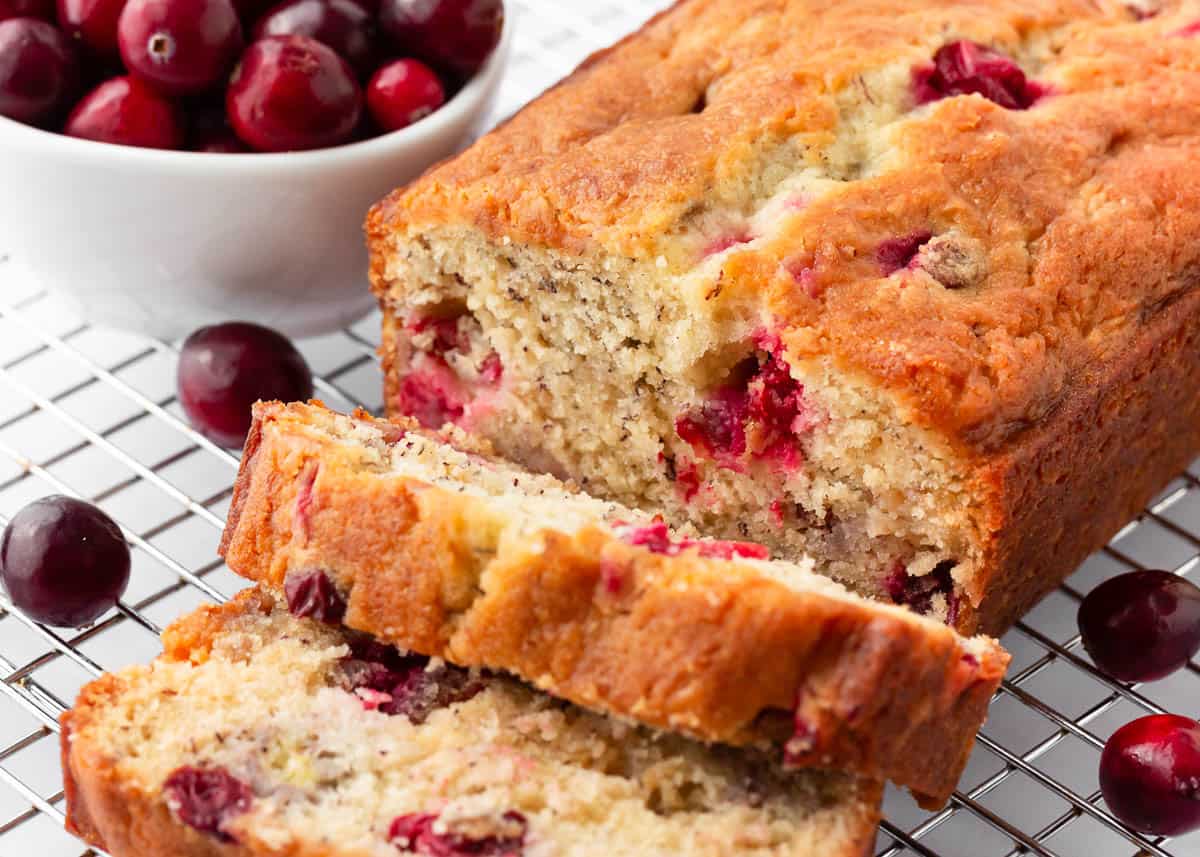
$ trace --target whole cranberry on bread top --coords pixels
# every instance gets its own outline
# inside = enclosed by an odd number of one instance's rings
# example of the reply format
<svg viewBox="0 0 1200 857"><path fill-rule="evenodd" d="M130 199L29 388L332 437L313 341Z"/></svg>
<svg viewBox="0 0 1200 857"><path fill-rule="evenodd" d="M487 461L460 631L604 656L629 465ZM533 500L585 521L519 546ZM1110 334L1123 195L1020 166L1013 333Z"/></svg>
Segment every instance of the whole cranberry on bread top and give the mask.
<svg viewBox="0 0 1200 857"><path fill-rule="evenodd" d="M1105 541L1200 450L1200 187L1190 178L1200 147L1200 11L1193 2L1103 0L684 0L581 68L467 152L379 204L368 218L374 286L383 307L388 409L481 434L507 457L575 480L590 492L692 524L714 536L767 543L777 556L813 556L819 570L864 593L894 599L973 631L1000 632Z"/></svg>
<svg viewBox="0 0 1200 857"><path fill-rule="evenodd" d="M69 828L114 857L230 857L425 855L652 857L746 855L750 857L863 857L873 851L882 787L877 783L838 773L780 771L759 754L730 751L634 727L563 704L505 677L474 674L404 654L343 630L292 617L274 594L250 590L223 607L205 607L178 621L164 635L164 655L152 664L102 676L84 688L74 708L63 716L63 767Z"/></svg>
<svg viewBox="0 0 1200 857"><path fill-rule="evenodd" d="M458 431L443 437L407 424L334 413L316 404L258 404L234 494L221 554L236 573L285 592L294 612L367 632L391 644L462 665L506 671L560 697L595 710L706 740L767 748L781 767L819 767L896 780L931 806L945 802L958 780L1009 658L994 639L964 639L942 622L893 605L861 598L812 571L812 563L773 562L762 544L699 538L694 532L676 532L646 513L593 498L549 476L533 474L490 454Z"/></svg>

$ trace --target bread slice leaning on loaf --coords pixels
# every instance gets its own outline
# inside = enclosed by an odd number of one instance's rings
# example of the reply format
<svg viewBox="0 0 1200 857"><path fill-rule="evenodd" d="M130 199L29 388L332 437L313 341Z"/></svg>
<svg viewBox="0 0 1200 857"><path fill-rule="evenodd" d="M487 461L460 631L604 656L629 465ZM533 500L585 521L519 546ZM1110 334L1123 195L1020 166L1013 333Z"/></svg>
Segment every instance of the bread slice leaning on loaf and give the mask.
<svg viewBox="0 0 1200 857"><path fill-rule="evenodd" d="M1009 657L989 638L965 639L944 624L902 608L860 598L802 564L768 561L762 545L695 539L641 513L589 497L547 475L535 475L488 454L457 432L447 437L362 414L344 417L317 404L258 404L221 549L234 572L286 591L293 609L377 636L388 643L465 666L507 671L550 693L595 710L710 741L769 747L779 764L844 770L909 786L926 804L943 804L957 781Z"/></svg>
<svg viewBox="0 0 1200 857"><path fill-rule="evenodd" d="M164 654L155 663L104 676L83 689L75 708L63 716L63 755L69 828L116 857L371 857L479 855L498 857L726 857L864 857L870 853L879 816L880 785L846 775L783 771L757 754L710 748L678 737L658 735L563 704L507 678L476 674L406 655L339 628L291 616L276 596L251 589L226 606L203 608L167 629Z"/></svg>
<svg viewBox="0 0 1200 857"><path fill-rule="evenodd" d="M1200 184L1190 179L1200 155L1200 11L1192 0L685 0L579 69L470 149L379 204L369 218L373 285L383 307L388 410L439 428L446 421L488 438L505 457L577 481L593 494L650 510L719 538L748 538L771 546L780 557L811 556L821 571L857 589L951 620L962 632L999 634L1113 535L1200 452Z"/></svg>

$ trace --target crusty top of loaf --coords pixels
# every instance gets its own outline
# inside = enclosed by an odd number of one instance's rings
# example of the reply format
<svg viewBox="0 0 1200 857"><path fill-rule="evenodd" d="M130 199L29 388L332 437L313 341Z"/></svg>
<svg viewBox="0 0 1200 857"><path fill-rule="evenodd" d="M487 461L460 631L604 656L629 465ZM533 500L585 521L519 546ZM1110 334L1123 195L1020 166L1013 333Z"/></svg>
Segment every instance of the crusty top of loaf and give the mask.
<svg viewBox="0 0 1200 857"><path fill-rule="evenodd" d="M1093 367L1128 349L1138 330L1200 282L1200 188L1189 176L1200 150L1200 37L1187 26L1200 18L1200 4L1181 0L684 0L632 37L588 60L577 72L468 151L377 206L369 223L378 258L395 242L439 226L459 225L481 230L494 242L519 242L583 257L611 257L652 265L690 301L752 299L780 330L793 360L831 358L839 368L864 373L900 393L918 419L976 447L995 448L1066 401ZM961 38L979 42L1013 58L1049 93L1027 110L1009 110L973 94L917 106L911 75L943 45ZM960 264L944 259L887 276L879 264L879 248L890 240L925 233L948 237ZM720 289L686 290L682 283L706 266ZM743 226L755 241L728 246Z"/></svg>

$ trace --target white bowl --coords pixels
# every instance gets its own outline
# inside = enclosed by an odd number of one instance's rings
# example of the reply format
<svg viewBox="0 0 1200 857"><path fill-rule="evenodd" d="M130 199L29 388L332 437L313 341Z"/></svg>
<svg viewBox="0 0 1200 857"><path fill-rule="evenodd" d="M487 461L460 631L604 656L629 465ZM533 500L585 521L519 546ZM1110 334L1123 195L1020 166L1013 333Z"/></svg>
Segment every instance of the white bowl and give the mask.
<svg viewBox="0 0 1200 857"><path fill-rule="evenodd" d="M373 304L366 281L367 260L362 227L369 205L463 146L486 117L503 73L511 40L511 18L500 45L479 74L442 109L407 129L351 145L302 153L228 155L149 150L84 141L42 131L0 117L0 250L25 266L42 284L73 296L89 321L121 327L161 338L176 338L202 325L234 319L258 321L294 336L328 333L362 316Z"/></svg>

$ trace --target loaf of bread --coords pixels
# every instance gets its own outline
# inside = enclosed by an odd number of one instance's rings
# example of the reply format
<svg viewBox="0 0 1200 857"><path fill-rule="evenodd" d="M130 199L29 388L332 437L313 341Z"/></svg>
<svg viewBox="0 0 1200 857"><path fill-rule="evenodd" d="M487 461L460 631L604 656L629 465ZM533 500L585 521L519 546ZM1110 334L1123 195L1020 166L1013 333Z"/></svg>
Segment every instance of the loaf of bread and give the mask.
<svg viewBox="0 0 1200 857"><path fill-rule="evenodd" d="M782 557L812 556L819 570L860 591L929 610L965 631L999 633L1111 535L1200 450L1200 185L1191 179L1200 151L1200 6L1176 0L684 0L615 47L602 52L473 148L377 206L368 220L374 285L384 310L388 408L436 427L447 421L488 438L504 456L578 482L590 493L694 524L711 536L761 541Z"/></svg>
<svg viewBox="0 0 1200 857"><path fill-rule="evenodd" d="M623 506L585 496L550 476L531 474L484 453L458 432L449 435L457 448L429 433L359 414L351 419L314 404L258 404L221 549L233 571L287 593L290 606L299 613L345 624L395 645L465 666L507 671L557 696L604 713L711 741L768 748L779 764L842 770L908 785L928 805L944 804L959 776L1009 658L993 639L964 639L946 625L897 606L869 601L810 571L812 565L770 560L760 544L700 540Z"/></svg>
<svg viewBox="0 0 1200 857"><path fill-rule="evenodd" d="M844 775L813 772L785 773L755 753L710 749L678 737L657 735L556 701L509 679L473 673L410 656L320 623L291 617L270 594L251 590L221 608L203 608L166 631L164 656L151 665L104 676L84 689L75 708L63 716L63 761L70 829L116 857L455 857L654 857L752 855L756 857L865 857L874 842L881 790L878 784Z"/></svg>

